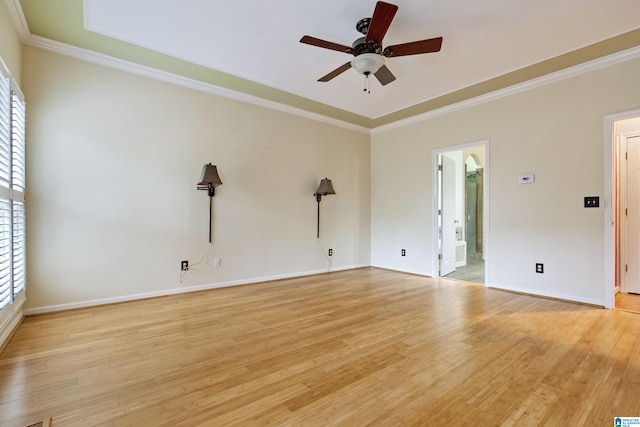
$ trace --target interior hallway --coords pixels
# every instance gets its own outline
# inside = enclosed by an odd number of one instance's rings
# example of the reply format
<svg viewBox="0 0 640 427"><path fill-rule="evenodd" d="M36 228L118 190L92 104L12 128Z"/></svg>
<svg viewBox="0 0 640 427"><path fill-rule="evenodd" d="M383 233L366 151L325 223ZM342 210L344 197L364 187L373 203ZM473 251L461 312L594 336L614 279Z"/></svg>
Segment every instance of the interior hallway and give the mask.
<svg viewBox="0 0 640 427"><path fill-rule="evenodd" d="M454 279L461 280L470 282L484 284L485 280L485 263L483 259L479 261L471 262L467 262L465 266L456 267L456 270L443 277Z"/></svg>

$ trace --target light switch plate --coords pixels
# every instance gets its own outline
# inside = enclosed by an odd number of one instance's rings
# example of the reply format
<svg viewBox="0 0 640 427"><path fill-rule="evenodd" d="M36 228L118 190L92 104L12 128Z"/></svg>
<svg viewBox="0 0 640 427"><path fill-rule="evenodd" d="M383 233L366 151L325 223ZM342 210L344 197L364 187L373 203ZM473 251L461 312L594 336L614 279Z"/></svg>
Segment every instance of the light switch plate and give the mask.
<svg viewBox="0 0 640 427"><path fill-rule="evenodd" d="M522 174L518 176L518 183L521 184L530 184L535 182L535 175L532 173L528 173L526 174Z"/></svg>
<svg viewBox="0 0 640 427"><path fill-rule="evenodd" d="M586 196L588 197L584 197L584 207L587 208L595 208L599 207L599 197L597 196Z"/></svg>

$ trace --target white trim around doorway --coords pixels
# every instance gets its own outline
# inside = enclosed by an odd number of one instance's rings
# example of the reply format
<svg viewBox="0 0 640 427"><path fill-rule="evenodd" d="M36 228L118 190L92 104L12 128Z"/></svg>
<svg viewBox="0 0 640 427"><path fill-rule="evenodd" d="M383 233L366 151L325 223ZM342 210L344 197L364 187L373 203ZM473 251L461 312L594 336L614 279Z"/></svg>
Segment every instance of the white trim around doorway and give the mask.
<svg viewBox="0 0 640 427"><path fill-rule="evenodd" d="M623 153L628 153L628 139L633 138L640 137L640 132L633 132L622 133L616 132L620 138L615 142L617 145L618 167L617 177L618 187L618 201L619 207L618 212L620 212L622 206L628 206L630 201L627 196L629 192L629 181L627 175L629 170L627 162L622 162ZM631 262L628 250L629 239L628 238L629 229L628 216L619 214L618 235L618 265L630 264ZM628 293L629 291L628 274L621 274L619 278L619 287L616 291L620 290L621 292ZM614 270L617 262L614 257ZM614 175L616 173L614 167ZM615 206L612 202L612 207ZM614 271L614 278L616 272Z"/></svg>
<svg viewBox="0 0 640 427"><path fill-rule="evenodd" d="M604 267L603 288L604 304L605 308L611 309L615 308L614 300L615 296L615 289L614 285L615 277L615 237L614 233L615 217L615 205L616 201L614 195L615 171L614 166L615 156L614 123L617 121L636 117L640 117L640 110L630 111L604 116L604 204L605 208L604 213Z"/></svg>
<svg viewBox="0 0 640 427"><path fill-rule="evenodd" d="M479 146L483 146L485 151L485 165L483 165L485 172L483 178L483 253L485 261L485 274L484 287L491 287L490 272L490 196L490 144L488 139L480 141L445 147L432 150L432 178L433 182L432 213L432 245L433 261L432 265L433 277L439 277L438 250L439 252L438 237L438 160L439 155L453 151L457 151Z"/></svg>

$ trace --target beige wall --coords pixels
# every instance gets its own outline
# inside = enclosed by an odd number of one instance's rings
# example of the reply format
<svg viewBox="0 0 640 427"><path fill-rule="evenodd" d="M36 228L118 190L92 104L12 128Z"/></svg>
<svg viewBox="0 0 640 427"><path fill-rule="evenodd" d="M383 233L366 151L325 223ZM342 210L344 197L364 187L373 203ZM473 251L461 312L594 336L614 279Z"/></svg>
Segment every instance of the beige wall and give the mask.
<svg viewBox="0 0 640 427"><path fill-rule="evenodd" d="M21 60L22 48L20 39L8 11L7 5L5 1L0 1L0 57L7 67L12 76L16 82L21 83Z"/></svg>
<svg viewBox="0 0 640 427"><path fill-rule="evenodd" d="M489 228L489 285L595 303L604 303L604 201L599 209L583 209L583 196L604 195L604 115L640 109L640 60L636 59L422 122L375 134L372 139L372 265L429 275L433 275L433 220L432 211L433 189L431 158L433 150L476 141L489 140L488 160L490 193ZM535 173L535 185L517 185L518 174ZM545 264L545 274L536 274L533 267L538 261ZM407 248L407 257L400 257L400 248Z"/></svg>
<svg viewBox="0 0 640 427"><path fill-rule="evenodd" d="M333 269L370 265L370 156L368 135L77 60L28 46L24 52L23 73L24 89L29 105L28 136L29 215L28 220L28 307L32 309L151 294L203 285L244 282L258 279L325 271L328 265L316 240L316 202L313 195L322 177L331 178L337 194L322 198L321 238L325 248L333 248ZM180 260L198 261L207 249L208 196L195 186L204 163L216 164L223 183L214 196L214 243L203 265L191 269L179 284ZM213 269L213 257L222 258L222 268Z"/></svg>

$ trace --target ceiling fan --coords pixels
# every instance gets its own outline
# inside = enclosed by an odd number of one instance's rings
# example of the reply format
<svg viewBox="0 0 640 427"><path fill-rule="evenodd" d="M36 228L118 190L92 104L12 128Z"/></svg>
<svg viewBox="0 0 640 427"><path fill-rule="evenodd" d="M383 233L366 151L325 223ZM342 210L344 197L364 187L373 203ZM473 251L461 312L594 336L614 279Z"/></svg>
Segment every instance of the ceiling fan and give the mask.
<svg viewBox="0 0 640 427"><path fill-rule="evenodd" d="M328 82L352 67L365 76L368 82L369 75L373 74L383 86L390 83L396 79L384 63L386 58L436 52L440 51L443 39L440 37L389 46L383 48L382 41L399 7L382 1L377 1L372 18L364 18L357 22L356 29L365 36L354 41L351 47L327 41L306 35L301 38L301 43L338 51L353 55L353 59L320 78L318 82Z"/></svg>

